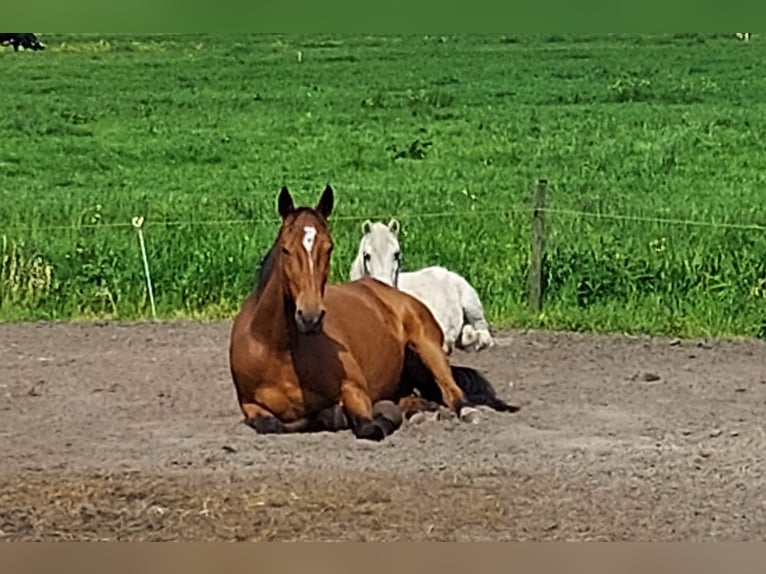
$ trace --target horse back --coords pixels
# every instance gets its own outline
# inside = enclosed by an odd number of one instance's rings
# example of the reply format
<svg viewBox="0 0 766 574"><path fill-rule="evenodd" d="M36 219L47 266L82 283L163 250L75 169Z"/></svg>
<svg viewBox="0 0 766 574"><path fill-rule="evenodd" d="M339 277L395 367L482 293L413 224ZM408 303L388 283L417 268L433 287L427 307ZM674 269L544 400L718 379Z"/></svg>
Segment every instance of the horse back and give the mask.
<svg viewBox="0 0 766 574"><path fill-rule="evenodd" d="M328 306L327 320L331 319L330 305L336 306L339 310L337 317L348 317L355 316L358 322L354 324L353 331L360 329L362 320L367 322L369 327L376 329L380 334L387 333L395 337L399 346L412 339L413 334L425 331L427 335L435 337L441 342L444 336L439 325L428 306L419 299L406 292L369 277L365 277L358 280L327 287L326 299Z"/></svg>

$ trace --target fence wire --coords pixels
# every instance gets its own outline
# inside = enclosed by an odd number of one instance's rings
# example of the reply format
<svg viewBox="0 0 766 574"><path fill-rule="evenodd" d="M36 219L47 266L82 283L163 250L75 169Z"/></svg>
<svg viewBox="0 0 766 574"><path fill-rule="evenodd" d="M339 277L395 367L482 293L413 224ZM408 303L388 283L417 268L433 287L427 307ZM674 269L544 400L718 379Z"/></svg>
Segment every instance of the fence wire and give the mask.
<svg viewBox="0 0 766 574"><path fill-rule="evenodd" d="M550 207L535 208L531 206L513 206L500 209L486 210L473 210L429 212L393 215L346 215L332 216L331 221L387 220L393 218L408 220L433 219L472 216L493 216L526 213L531 215L535 211L576 218L595 218L608 220L686 226L690 226L762 232L766 230L766 224L717 221L707 221L665 216L644 216L610 212L602 212ZM279 217L258 219L168 220L146 220L144 226L149 227L161 227L255 225L263 223L279 223ZM124 222L106 222L63 225L13 225L6 227L6 231L76 231L82 229L132 229L131 221Z"/></svg>

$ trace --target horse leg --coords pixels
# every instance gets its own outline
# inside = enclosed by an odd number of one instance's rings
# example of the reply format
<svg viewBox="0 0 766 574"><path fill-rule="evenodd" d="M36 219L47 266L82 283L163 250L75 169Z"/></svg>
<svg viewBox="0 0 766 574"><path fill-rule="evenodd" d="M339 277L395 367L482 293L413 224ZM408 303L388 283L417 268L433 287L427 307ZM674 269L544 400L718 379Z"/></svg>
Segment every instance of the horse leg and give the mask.
<svg viewBox="0 0 766 574"><path fill-rule="evenodd" d="M442 398L447 407L456 412L462 421L462 410L467 406L465 396L454 380L449 363L439 344L426 337L422 336L410 344L411 349L418 357L424 366L432 375L436 384L441 392Z"/></svg>
<svg viewBox="0 0 766 574"><path fill-rule="evenodd" d="M477 352L487 348L491 348L496 344L492 336L487 327L478 329L472 323L465 323L461 332L460 343L459 347L464 350Z"/></svg>
<svg viewBox="0 0 766 574"><path fill-rule="evenodd" d="M489 326L486 320L482 303L476 290L463 278L459 276L459 283L460 301L463 311L465 323L461 334L463 349L472 346L474 351L479 351L483 349L492 347L495 343L489 330Z"/></svg>
<svg viewBox="0 0 766 574"><path fill-rule="evenodd" d="M343 408L340 404L336 404L319 412L312 421L311 430L332 431L346 430L350 428L348 420ZM390 424L385 426L392 426L395 431L403 421L403 414L398 405L391 401L383 400L373 404L372 409L372 416L373 420L381 418L387 420ZM438 405L434 403L429 403L434 405L438 410Z"/></svg>
<svg viewBox="0 0 766 574"><path fill-rule="evenodd" d="M317 413L313 420L312 430L319 431L337 431L349 429L348 419L345 414L343 408L340 404L336 404Z"/></svg>
<svg viewBox="0 0 766 574"><path fill-rule="evenodd" d="M399 428L403 421L403 415L402 411L397 404L389 400L382 400L377 402L373 406L373 420L379 420L390 430L389 434L390 434Z"/></svg>
<svg viewBox="0 0 766 574"><path fill-rule="evenodd" d="M440 403L418 396L408 396L400 399L398 405L404 417L408 422L416 424L425 420L437 420L439 417Z"/></svg>
<svg viewBox="0 0 766 574"><path fill-rule="evenodd" d="M240 406L244 414L244 422L259 434L279 434L291 432L297 432L288 426L266 409L255 403L244 403Z"/></svg>
<svg viewBox="0 0 766 574"><path fill-rule="evenodd" d="M409 419L416 414L420 412L435 411L439 411L439 404L417 396L407 396L400 399L397 404L403 415L407 419Z"/></svg>
<svg viewBox="0 0 766 574"><path fill-rule="evenodd" d="M391 401L382 401L376 405L375 412L369 395L359 383L346 378L341 385L341 399L352 431L357 438L379 441L394 432L401 423L401 414L400 410L398 424L395 415L388 405L380 405L380 403L387 403Z"/></svg>
<svg viewBox="0 0 766 574"><path fill-rule="evenodd" d="M462 328L459 339L459 348L466 350L477 350L476 346L479 342L479 334L470 323L465 323Z"/></svg>
<svg viewBox="0 0 766 574"><path fill-rule="evenodd" d="M245 423L252 428L259 434L282 434L304 432L333 431L345 430L349 428L348 421L341 406L337 404L322 410L310 417L304 417L288 422L283 422L266 409L256 404L250 403L242 406L243 411L245 411Z"/></svg>

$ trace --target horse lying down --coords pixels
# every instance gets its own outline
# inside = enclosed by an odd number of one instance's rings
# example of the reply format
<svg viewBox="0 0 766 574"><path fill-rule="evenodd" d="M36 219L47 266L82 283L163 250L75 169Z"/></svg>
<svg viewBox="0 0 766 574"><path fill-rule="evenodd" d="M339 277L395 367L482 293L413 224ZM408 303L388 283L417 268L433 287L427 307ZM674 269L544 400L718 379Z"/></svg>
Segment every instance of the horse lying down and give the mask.
<svg viewBox="0 0 766 574"><path fill-rule="evenodd" d="M445 405L463 421L476 418L475 406L484 405L499 411L513 412L519 409L500 400L489 382L473 368L452 366L442 348L443 332L422 301L371 278L335 285L327 285L333 240L327 224L334 202L334 191L328 185L315 208L295 207L289 191L284 187L278 197L278 210L282 220L276 239L261 264L253 290L245 300L232 325L229 350L230 368L244 422L260 434L350 429L358 439L381 440L401 426L402 418Z"/></svg>
<svg viewBox="0 0 766 574"><path fill-rule="evenodd" d="M401 290L419 299L428 307L443 330L445 338L445 351L450 355L454 348L477 351L495 346L478 293L462 276L441 266L432 266L409 272L401 272L401 249L398 237L400 227L397 220L392 219L388 225L378 222L365 221L362 226L363 235L360 241L358 253L351 266L350 279L355 280L365 276L371 277Z"/></svg>
<svg viewBox="0 0 766 574"><path fill-rule="evenodd" d="M0 33L0 45L11 45L15 51L18 51L19 47L23 47L26 50L31 50L35 51L44 50L45 46L37 37L34 33Z"/></svg>

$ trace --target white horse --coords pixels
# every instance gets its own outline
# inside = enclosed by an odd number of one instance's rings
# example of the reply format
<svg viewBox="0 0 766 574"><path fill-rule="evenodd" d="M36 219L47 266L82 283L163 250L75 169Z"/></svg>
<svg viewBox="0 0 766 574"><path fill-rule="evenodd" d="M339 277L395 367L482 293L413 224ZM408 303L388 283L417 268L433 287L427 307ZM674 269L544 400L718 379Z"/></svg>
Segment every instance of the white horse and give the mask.
<svg viewBox="0 0 766 574"><path fill-rule="evenodd" d="M398 239L399 223L393 218L388 225L377 222L365 221L362 226L363 235L360 244L358 254L351 267L350 279L355 280L367 275L399 289L421 300L430 310L441 327L445 338L444 351L451 354L455 346L462 349L478 351L495 345L484 315L483 307L477 292L462 276L443 267L431 266L412 272L401 272L401 249Z"/></svg>

